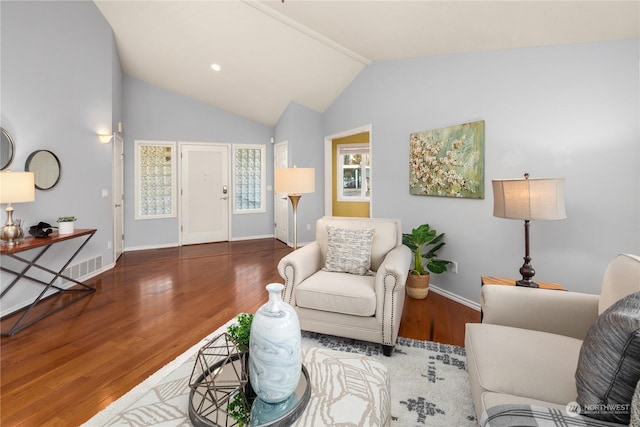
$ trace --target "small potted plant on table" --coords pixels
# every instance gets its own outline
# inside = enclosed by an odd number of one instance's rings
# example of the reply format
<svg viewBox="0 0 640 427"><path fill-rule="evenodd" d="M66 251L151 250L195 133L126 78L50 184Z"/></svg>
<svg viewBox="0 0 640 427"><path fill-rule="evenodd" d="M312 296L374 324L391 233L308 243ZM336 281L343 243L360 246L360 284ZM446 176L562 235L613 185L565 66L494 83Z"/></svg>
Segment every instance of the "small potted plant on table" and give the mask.
<svg viewBox="0 0 640 427"><path fill-rule="evenodd" d="M62 235L63 234L72 234L74 231L74 222L78 219L74 216L66 216L57 218L58 228L58 233Z"/></svg>
<svg viewBox="0 0 640 427"><path fill-rule="evenodd" d="M406 286L407 294L411 297L417 299L425 299L428 293L430 277L430 272L437 274L443 273L451 262L447 260L438 259L436 253L445 245L444 238L444 233L439 234L427 224L422 224L408 233L403 233L403 244L411 250L413 254L413 267L410 271L407 279Z"/></svg>

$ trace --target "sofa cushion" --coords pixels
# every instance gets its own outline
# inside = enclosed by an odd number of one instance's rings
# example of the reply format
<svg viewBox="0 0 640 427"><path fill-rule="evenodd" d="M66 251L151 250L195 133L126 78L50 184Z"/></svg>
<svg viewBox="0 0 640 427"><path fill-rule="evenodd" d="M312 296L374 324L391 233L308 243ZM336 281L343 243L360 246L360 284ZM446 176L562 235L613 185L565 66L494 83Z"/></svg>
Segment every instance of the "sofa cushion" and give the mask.
<svg viewBox="0 0 640 427"><path fill-rule="evenodd" d="M476 411L479 418L485 409L481 396L486 392L517 396L562 405L575 400L577 395L574 376L582 341L574 338L543 332L498 325L468 323L466 327L465 347L467 354L467 363Z"/></svg>
<svg viewBox="0 0 640 427"><path fill-rule="evenodd" d="M359 275L370 274L371 258L371 247L375 229L350 229L326 225L328 237L326 261L323 270L331 272L335 272L355 274Z"/></svg>
<svg viewBox="0 0 640 427"><path fill-rule="evenodd" d="M376 307L376 297L374 289L375 280L374 276L349 275L341 273L319 271L308 278L296 287L296 305L305 308L359 316L374 316Z"/></svg>
<svg viewBox="0 0 640 427"><path fill-rule="evenodd" d="M581 405L583 414L602 420L628 424L630 420L630 406L635 387L640 378L640 292L635 292L618 301L607 309L596 321L589 330L582 346L579 360L575 375L578 394L577 402Z"/></svg>

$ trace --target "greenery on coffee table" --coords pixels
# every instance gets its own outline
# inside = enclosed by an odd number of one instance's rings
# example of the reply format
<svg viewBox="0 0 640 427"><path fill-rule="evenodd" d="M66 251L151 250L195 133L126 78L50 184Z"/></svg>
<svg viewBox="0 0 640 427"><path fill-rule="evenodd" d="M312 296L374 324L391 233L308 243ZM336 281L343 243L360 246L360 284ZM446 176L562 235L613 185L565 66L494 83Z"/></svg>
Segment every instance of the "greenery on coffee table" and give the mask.
<svg viewBox="0 0 640 427"><path fill-rule="evenodd" d="M246 353L241 356L246 362L247 377L248 375L248 356L251 325L255 314L240 313L237 318L237 322L227 327L227 332L238 348L241 353ZM237 392L230 400L227 406L227 413L234 419L238 421L238 427L244 427L249 425L250 413L252 399L246 396L244 392Z"/></svg>
<svg viewBox="0 0 640 427"><path fill-rule="evenodd" d="M236 392L234 396L230 400L227 406L227 412L229 416L238 421L238 427L244 427L249 426L250 418L250 413L251 403L247 400L242 392Z"/></svg>
<svg viewBox="0 0 640 427"><path fill-rule="evenodd" d="M237 346L238 344L240 352L245 352L249 350L249 345L251 325L255 314L240 313L237 318L237 322L227 327L227 331Z"/></svg>

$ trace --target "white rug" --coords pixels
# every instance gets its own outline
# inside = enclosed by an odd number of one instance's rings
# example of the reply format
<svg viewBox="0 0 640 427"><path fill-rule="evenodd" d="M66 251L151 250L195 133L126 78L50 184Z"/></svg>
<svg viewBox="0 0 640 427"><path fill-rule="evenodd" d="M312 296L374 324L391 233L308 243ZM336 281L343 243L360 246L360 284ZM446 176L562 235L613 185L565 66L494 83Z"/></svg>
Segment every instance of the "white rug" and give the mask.
<svg viewBox="0 0 640 427"><path fill-rule="evenodd" d="M303 332L303 347L323 347L335 350L365 354L378 360L387 367L391 380L391 402L392 426L476 426L467 373L465 369L465 353L463 348L437 343L399 338L391 357L383 356L379 345L318 334ZM90 427L119 426L191 426L188 414L189 380L198 350L216 336L223 332L235 319L224 325L89 420L83 426Z"/></svg>

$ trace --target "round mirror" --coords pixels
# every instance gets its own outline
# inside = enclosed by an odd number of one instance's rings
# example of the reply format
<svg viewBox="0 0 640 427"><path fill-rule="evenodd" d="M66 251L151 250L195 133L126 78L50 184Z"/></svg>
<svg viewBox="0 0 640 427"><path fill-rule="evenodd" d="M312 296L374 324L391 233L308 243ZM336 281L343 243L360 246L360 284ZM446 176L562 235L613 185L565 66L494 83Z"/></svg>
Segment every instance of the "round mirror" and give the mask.
<svg viewBox="0 0 640 427"><path fill-rule="evenodd" d="M25 171L34 172L35 176L35 188L42 190L48 190L55 186L59 180L61 168L59 160L55 154L47 150L38 150L30 154L25 165Z"/></svg>
<svg viewBox="0 0 640 427"><path fill-rule="evenodd" d="M13 139L9 133L5 129L0 127L1 138L0 147L0 170L3 170L9 167L13 160L15 151L15 147Z"/></svg>

